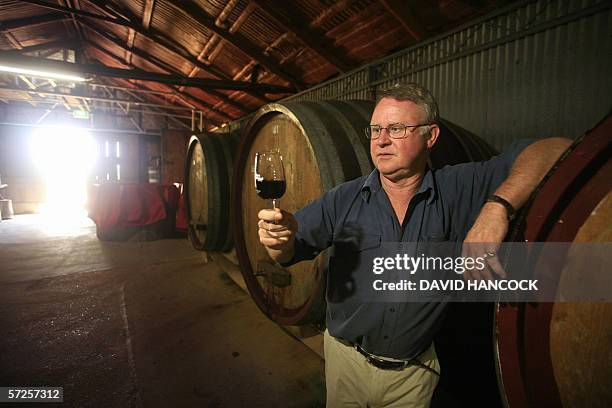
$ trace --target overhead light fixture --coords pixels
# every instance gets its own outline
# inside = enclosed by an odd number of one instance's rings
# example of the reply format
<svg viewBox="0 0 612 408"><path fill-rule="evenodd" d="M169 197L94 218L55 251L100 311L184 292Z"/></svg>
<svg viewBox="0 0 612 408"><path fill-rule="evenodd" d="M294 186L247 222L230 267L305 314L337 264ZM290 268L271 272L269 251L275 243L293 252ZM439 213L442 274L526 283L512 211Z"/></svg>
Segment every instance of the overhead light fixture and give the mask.
<svg viewBox="0 0 612 408"><path fill-rule="evenodd" d="M0 65L0 71L4 72L20 74L33 76L45 78L50 78L70 81L81 82L88 80L83 77L77 75L43 71L36 70L16 67Z"/></svg>

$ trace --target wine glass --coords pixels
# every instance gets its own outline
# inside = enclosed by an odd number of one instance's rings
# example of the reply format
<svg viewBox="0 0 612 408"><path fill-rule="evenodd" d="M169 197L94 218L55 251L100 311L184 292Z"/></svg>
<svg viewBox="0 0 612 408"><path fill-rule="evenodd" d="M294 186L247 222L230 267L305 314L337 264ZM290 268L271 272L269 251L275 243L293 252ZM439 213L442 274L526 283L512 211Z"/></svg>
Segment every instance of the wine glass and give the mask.
<svg viewBox="0 0 612 408"><path fill-rule="evenodd" d="M286 184L282 156L278 150L270 150L272 151L258 152L255 155L254 176L256 192L263 199L272 199L273 208L276 208L276 201L283 196L286 190Z"/></svg>

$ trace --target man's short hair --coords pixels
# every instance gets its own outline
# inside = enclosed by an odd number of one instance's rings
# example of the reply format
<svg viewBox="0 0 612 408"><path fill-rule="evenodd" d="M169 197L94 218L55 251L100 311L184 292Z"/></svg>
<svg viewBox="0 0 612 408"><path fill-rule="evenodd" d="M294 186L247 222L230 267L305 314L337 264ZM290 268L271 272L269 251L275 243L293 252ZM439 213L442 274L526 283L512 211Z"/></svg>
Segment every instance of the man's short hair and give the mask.
<svg viewBox="0 0 612 408"><path fill-rule="evenodd" d="M400 101L412 101L423 109L425 114L425 119L427 123L437 123L439 115L437 102L429 90L415 83L395 83L395 84L380 91L377 96L376 103L377 104L384 98L391 98Z"/></svg>

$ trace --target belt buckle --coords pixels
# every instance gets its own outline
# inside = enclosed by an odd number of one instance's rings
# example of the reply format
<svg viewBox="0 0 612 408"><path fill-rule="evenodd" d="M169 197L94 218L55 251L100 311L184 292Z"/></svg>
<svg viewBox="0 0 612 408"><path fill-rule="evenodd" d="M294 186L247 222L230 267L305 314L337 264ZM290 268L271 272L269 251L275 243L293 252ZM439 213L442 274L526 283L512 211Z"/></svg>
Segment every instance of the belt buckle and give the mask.
<svg viewBox="0 0 612 408"><path fill-rule="evenodd" d="M366 362L371 365L380 369L387 370L393 370L400 371L409 366L410 365L414 365L422 368L426 370L431 372L439 377L440 373L428 366L423 363L416 357L409 360L397 361L389 361L379 358L375 355L371 354L364 349L357 343L353 343L352 345L354 349L364 356L366 358Z"/></svg>
<svg viewBox="0 0 612 408"><path fill-rule="evenodd" d="M369 356L367 360L370 364L378 368L385 370L395 370L399 371L405 368L407 364L406 362L392 361L387 361L373 356Z"/></svg>
<svg viewBox="0 0 612 408"><path fill-rule="evenodd" d="M385 370L401 370L405 368L408 364L408 362L392 361L387 361L377 357L371 354L357 344L353 345L356 350L366 357L366 361L373 366Z"/></svg>

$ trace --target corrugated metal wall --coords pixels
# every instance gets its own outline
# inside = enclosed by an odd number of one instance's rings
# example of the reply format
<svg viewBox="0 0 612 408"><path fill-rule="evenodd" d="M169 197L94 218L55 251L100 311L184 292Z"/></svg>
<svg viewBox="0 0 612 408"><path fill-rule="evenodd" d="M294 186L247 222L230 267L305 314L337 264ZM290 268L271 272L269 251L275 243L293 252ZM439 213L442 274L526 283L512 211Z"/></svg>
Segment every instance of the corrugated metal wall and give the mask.
<svg viewBox="0 0 612 408"><path fill-rule="evenodd" d="M373 99L377 90L399 81L415 81L431 89L438 100L442 116L461 125L482 137L498 149L505 147L514 139L523 137L538 138L556 135L579 136L603 118L612 109L612 2L608 0L541 0L520 3L421 44L395 54L284 100Z"/></svg>

